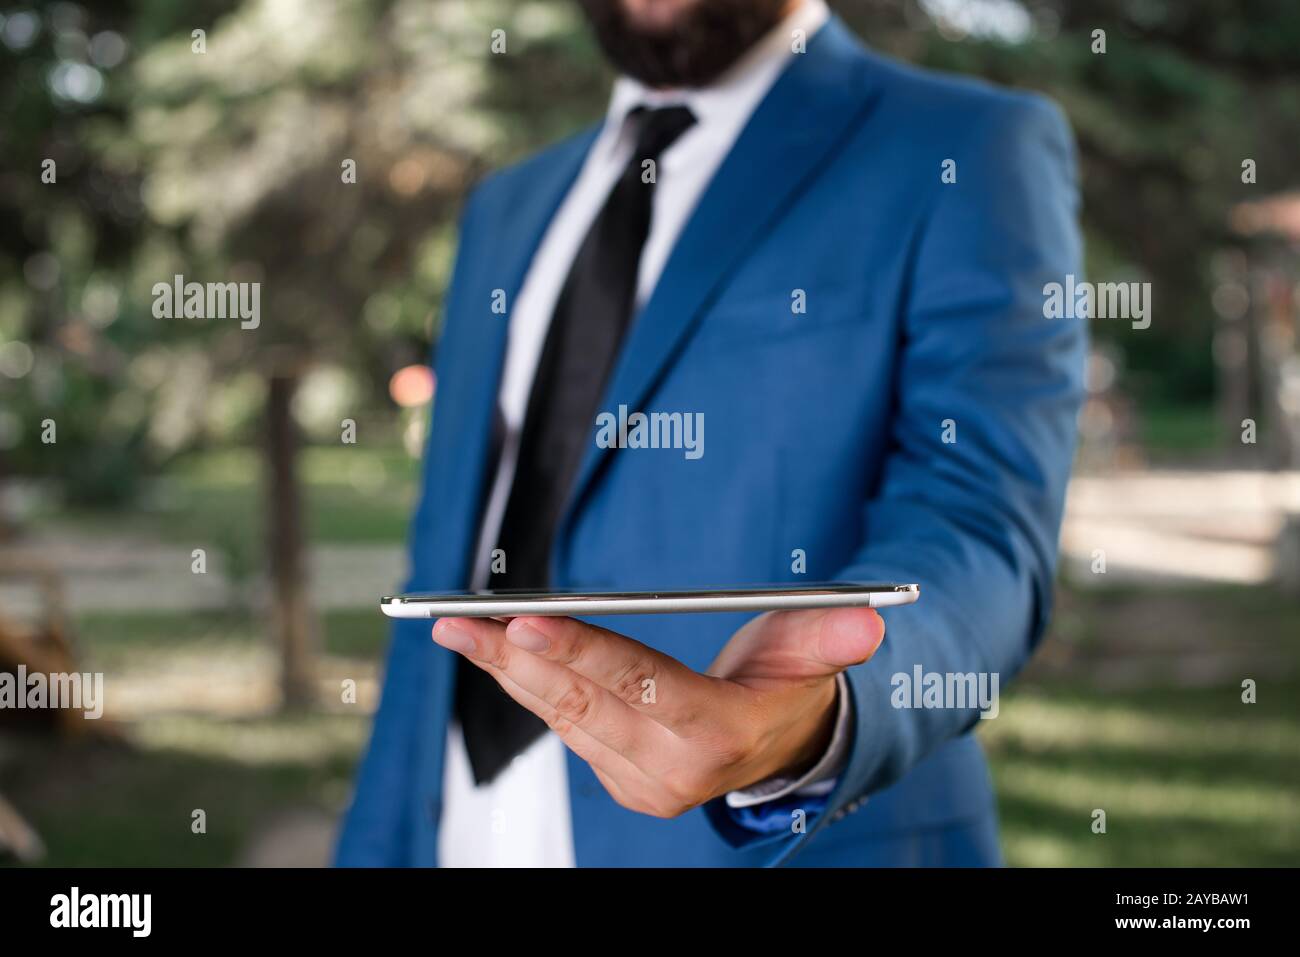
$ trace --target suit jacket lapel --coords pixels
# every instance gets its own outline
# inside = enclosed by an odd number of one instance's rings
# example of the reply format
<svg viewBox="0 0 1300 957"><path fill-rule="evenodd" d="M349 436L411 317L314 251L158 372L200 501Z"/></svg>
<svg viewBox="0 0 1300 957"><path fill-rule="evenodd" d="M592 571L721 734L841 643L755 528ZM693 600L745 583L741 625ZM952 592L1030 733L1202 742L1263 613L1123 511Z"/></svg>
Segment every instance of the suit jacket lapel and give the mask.
<svg viewBox="0 0 1300 957"><path fill-rule="evenodd" d="M756 110L716 174L678 240L653 293L630 330L600 409L612 411L623 405L636 412L673 359L715 291L766 229L857 125L871 98L872 88L867 79L869 61L850 32L833 16L810 42L806 54L797 54ZM601 465L614 450L599 450L589 442L557 541L561 540L583 495Z"/></svg>
<svg viewBox="0 0 1300 957"><path fill-rule="evenodd" d="M439 349L437 405L428 452L428 473L419 523L430 523L417 531L437 530L436 548L427 534L418 534L412 562L418 587L460 587L468 583L472 554L480 517L478 510L491 466L493 424L507 338L508 320L491 312L491 290L504 289L507 304L514 304L536 250L553 216L571 186L594 139L598 126L562 145L549 163L534 163L514 189L502 188L500 200L485 208L472 236L484 237L458 253L470 259L455 302L448 302L450 323Z"/></svg>

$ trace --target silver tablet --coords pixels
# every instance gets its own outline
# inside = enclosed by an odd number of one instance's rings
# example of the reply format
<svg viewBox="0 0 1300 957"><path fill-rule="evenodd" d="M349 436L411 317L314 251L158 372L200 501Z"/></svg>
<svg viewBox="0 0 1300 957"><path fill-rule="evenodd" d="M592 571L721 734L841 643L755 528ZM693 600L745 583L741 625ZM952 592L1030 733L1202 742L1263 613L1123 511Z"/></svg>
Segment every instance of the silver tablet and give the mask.
<svg viewBox="0 0 1300 957"><path fill-rule="evenodd" d="M736 612L846 607L887 607L914 603L919 597L919 585L836 582L823 584L754 586L725 589L625 592L595 592L573 591L528 592L497 591L459 592L385 597L380 601L383 613L393 618L575 616L665 613Z"/></svg>

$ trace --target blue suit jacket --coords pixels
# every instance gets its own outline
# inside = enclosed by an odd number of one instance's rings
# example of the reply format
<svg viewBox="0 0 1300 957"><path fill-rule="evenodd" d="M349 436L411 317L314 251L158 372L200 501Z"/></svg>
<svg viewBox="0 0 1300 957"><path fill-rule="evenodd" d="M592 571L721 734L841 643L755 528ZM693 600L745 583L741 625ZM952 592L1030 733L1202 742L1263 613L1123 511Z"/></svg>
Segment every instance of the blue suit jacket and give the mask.
<svg viewBox="0 0 1300 957"><path fill-rule="evenodd" d="M625 589L839 579L920 582L920 603L885 613L888 637L872 661L848 671L854 717L851 757L825 807L804 828L765 836L737 826L719 802L669 821L632 813L615 804L583 761L568 755L574 837L579 865L720 865L992 862L997 850L971 849L962 824L992 821L992 791L969 709L897 709L890 704L895 672L996 672L1004 685L1030 655L1049 613L1059 524L1081 398L1085 332L1081 322L1043 317L1043 285L1081 271L1072 143L1059 112L1043 99L907 68L872 55L834 17L790 64L753 115L684 229L656 288L632 326L601 409L704 413L705 455L693 461L671 450L588 450L551 557L556 586ZM494 289L514 300L537 244L596 135L591 129L485 181L468 201L437 361L438 393L411 539L410 591L466 588L489 464L489 439L508 329L491 309ZM444 745L454 678L453 656L431 642L429 621L395 627L383 696L336 857L348 865L432 865L436 859ZM701 670L707 666L745 616L637 616L606 623ZM955 160L956 183L940 181L948 159ZM792 311L796 289L806 295L806 313ZM798 553L806 557L806 573L792 571Z"/></svg>

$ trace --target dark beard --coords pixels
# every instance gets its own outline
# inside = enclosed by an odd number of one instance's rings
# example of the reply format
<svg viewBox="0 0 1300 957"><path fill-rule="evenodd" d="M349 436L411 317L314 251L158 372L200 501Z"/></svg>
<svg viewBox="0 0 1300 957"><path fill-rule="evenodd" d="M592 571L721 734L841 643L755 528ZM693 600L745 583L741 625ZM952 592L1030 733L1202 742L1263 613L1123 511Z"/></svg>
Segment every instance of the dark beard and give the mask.
<svg viewBox="0 0 1300 957"><path fill-rule="evenodd" d="M629 22L620 0L578 0L606 57L618 70L652 88L705 87L728 69L760 38L779 22L789 0L700 0L666 30L652 32Z"/></svg>

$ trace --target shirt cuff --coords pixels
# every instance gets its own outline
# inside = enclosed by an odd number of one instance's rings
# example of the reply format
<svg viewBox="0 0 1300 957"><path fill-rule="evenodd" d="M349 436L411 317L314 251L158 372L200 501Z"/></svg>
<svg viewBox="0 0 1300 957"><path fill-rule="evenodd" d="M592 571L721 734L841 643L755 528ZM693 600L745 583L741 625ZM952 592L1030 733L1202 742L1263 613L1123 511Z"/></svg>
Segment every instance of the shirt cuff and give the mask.
<svg viewBox="0 0 1300 957"><path fill-rule="evenodd" d="M724 796L727 806L734 809L749 808L794 794L817 797L827 795L834 789L838 776L845 766L848 759L851 703L845 677L842 672L836 676L837 690L837 712L831 740L823 756L809 771L797 778L778 776L766 779L744 789L729 792Z"/></svg>

